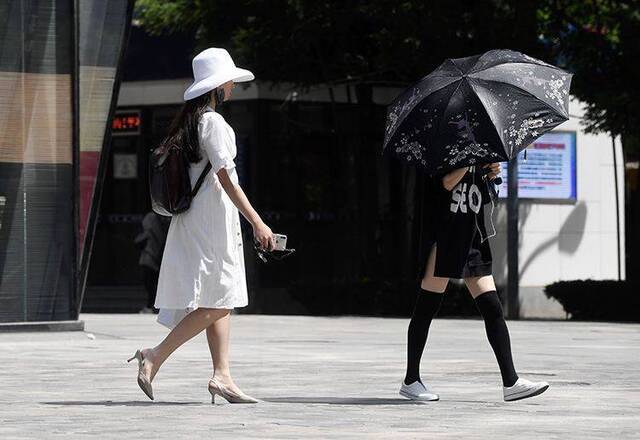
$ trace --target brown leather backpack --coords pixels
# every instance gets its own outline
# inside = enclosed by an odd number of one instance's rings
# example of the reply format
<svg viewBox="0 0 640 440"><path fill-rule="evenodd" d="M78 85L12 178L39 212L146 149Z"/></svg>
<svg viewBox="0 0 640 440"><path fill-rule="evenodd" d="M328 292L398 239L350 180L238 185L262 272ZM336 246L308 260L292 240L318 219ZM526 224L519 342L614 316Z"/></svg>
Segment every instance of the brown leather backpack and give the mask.
<svg viewBox="0 0 640 440"><path fill-rule="evenodd" d="M198 179L193 189L191 186L189 172L190 163L184 152L176 145L156 147L151 154L150 161L149 180L152 209L158 214L165 216L170 216L184 212L189 209L192 201L211 168L212 163L208 162Z"/></svg>

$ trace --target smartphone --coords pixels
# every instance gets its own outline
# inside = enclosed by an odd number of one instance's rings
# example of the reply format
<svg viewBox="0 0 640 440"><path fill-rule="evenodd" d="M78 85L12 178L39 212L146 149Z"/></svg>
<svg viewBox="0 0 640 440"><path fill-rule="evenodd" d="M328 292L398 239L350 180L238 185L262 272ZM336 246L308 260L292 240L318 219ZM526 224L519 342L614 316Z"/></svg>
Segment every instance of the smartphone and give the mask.
<svg viewBox="0 0 640 440"><path fill-rule="evenodd" d="M287 236L282 234L274 234L274 250L281 251L282 251L286 250Z"/></svg>

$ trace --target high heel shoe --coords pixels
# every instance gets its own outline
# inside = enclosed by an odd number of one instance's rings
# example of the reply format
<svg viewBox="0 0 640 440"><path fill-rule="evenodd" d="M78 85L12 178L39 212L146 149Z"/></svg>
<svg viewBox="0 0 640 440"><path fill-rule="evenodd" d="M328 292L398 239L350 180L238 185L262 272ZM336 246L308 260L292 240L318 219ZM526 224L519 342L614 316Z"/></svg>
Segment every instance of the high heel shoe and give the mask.
<svg viewBox="0 0 640 440"><path fill-rule="evenodd" d="M132 357L126 361L130 363L133 359L137 359L138 363L138 373L137 382L142 391L152 400L154 400L153 391L151 383L147 377L143 374L142 369L144 365L145 360L140 350L137 350L133 357Z"/></svg>
<svg viewBox="0 0 640 440"><path fill-rule="evenodd" d="M238 393L232 391L218 381L214 378L209 380L208 389L211 394L212 398L212 404L215 404L215 396L219 395L230 403L236 403L245 404L258 403L258 400L242 392Z"/></svg>

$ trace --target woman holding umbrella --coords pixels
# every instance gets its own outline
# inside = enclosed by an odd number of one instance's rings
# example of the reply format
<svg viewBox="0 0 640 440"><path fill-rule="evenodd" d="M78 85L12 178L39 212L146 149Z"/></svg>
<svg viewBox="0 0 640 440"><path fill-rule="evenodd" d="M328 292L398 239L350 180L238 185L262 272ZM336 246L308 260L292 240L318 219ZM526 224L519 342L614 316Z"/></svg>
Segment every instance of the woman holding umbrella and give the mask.
<svg viewBox="0 0 640 440"><path fill-rule="evenodd" d="M494 352L501 372L505 402L539 395L550 386L545 382L535 383L518 377L512 359L509 334L492 274L492 258L484 223L484 205L491 197L488 187L500 172L500 163L493 163L480 168L472 166L455 170L442 176L435 176L430 184L431 213L430 220L425 229L424 248L428 256L415 306L408 330L407 363L406 374L400 390L400 395L415 400L439 400L438 396L421 381L419 370L421 358L426 342L430 325L441 304L450 278L463 278L484 320L487 337Z"/></svg>
<svg viewBox="0 0 640 440"><path fill-rule="evenodd" d="M493 182L500 174L499 162L510 160L537 138L568 119L568 92L571 75L555 67L517 52L506 50L493 50L482 55L448 60L398 97L390 107L385 135L385 149L404 160L417 166L428 175L426 218L421 241L421 284L408 330L406 374L400 389L400 395L415 400L437 401L440 397L421 381L419 369L431 322L439 309L449 278L456 278L464 280L484 320L486 333L499 365L503 384L504 401L513 401L541 394L550 386L545 382L531 382L518 376L513 363L509 334L492 274L492 257L484 222L484 204L492 202Z"/></svg>

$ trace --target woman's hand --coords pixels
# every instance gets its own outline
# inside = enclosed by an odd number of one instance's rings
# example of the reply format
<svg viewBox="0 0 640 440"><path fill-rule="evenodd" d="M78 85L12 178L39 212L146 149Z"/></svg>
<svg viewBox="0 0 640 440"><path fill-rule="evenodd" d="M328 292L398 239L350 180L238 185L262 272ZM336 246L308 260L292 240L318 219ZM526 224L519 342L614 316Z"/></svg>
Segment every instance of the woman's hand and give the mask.
<svg viewBox="0 0 640 440"><path fill-rule="evenodd" d="M500 175L501 171L501 168L500 163L490 163L492 164L487 164L482 167L485 168L489 168L490 170L486 176L491 181L493 180Z"/></svg>
<svg viewBox="0 0 640 440"><path fill-rule="evenodd" d="M253 226L253 231L255 240L259 243L262 249L271 250L274 248L274 238L272 230L263 222L261 221Z"/></svg>
<svg viewBox="0 0 640 440"><path fill-rule="evenodd" d="M448 191L452 191L457 184L462 180L464 176L468 171L470 167L463 167L465 168L456 169L450 172L443 177L442 180L443 187Z"/></svg>

